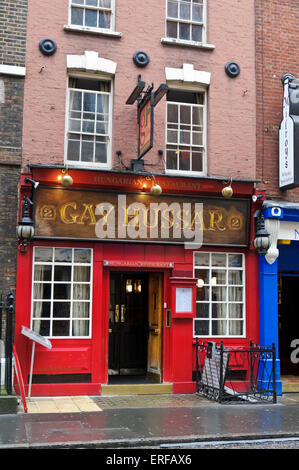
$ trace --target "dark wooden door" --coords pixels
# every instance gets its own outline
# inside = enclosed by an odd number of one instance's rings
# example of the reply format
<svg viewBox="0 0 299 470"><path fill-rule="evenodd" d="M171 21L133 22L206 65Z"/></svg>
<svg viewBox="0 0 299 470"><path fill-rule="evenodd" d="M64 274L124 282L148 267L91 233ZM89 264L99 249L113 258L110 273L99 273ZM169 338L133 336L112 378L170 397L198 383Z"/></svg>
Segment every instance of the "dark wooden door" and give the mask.
<svg viewBox="0 0 299 470"><path fill-rule="evenodd" d="M109 326L109 346L108 369L109 375L141 375L146 374L147 366L148 319L148 280L146 274L134 273L110 273L110 280Z"/></svg>

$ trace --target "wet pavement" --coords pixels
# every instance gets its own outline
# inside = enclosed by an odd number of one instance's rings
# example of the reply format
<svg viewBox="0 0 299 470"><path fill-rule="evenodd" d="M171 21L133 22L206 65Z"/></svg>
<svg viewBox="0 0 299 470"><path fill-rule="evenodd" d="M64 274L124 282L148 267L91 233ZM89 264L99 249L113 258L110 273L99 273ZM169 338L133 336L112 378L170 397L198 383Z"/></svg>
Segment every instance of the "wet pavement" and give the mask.
<svg viewBox="0 0 299 470"><path fill-rule="evenodd" d="M219 404L195 395L176 395L112 397L74 397L70 400L77 403L75 412L67 400L60 398L30 400L29 413L24 413L21 405L18 414L0 415L0 449L107 448L105 449L122 448L155 447L171 445L175 443L192 443L218 440L299 437L299 394L290 393L278 398L278 404ZM47 407L39 405L42 411L37 412L34 405L51 402L51 413ZM85 408L84 402L92 407L91 411ZM61 406L65 401L67 408ZM60 408L56 405L60 399Z"/></svg>

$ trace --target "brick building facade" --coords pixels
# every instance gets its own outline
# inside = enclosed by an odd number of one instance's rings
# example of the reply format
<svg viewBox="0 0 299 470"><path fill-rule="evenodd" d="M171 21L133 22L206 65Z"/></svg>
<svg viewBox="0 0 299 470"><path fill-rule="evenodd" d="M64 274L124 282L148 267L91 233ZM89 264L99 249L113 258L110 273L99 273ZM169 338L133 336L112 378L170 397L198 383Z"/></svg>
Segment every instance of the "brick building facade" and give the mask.
<svg viewBox="0 0 299 470"><path fill-rule="evenodd" d="M16 227L18 220L18 191L22 152L21 148L22 144L23 108L25 67L27 9L27 0L21 0L17 2L10 0L0 2L0 188L0 275L0 292L6 293L10 290L15 291L16 275L16 256L17 250Z"/></svg>
<svg viewBox="0 0 299 470"><path fill-rule="evenodd" d="M27 29L21 194L33 199L34 238L18 254L16 313L16 346L21 360L26 390L38 395L116 393L115 383L127 385L135 374L143 387L151 379L157 392L189 393L194 391L195 335L235 346L244 346L259 339L257 280L257 253L253 245L253 214L261 200L255 201L256 153L255 11L252 2L153 0L147 10L140 1L54 0L48 5L45 24L43 0L32 0L29 7ZM138 154L137 100L126 102L139 85L142 108L155 114L152 146L135 167ZM21 331L23 325L52 341L51 351L37 344L32 382L29 376L32 343ZM149 130L145 114L141 112L140 143ZM186 246L201 230L204 242ZM159 84L169 87L157 105ZM159 197L151 193L154 182L163 189ZM25 181L26 176L39 183L37 189Z"/></svg>

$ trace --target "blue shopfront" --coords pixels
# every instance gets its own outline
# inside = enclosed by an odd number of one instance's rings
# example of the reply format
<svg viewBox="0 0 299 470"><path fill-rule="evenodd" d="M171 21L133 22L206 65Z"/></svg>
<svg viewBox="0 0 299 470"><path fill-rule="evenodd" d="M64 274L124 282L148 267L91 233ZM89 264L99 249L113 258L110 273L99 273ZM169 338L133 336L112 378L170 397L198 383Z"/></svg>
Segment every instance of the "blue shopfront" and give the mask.
<svg viewBox="0 0 299 470"><path fill-rule="evenodd" d="M299 282L299 203L293 203L278 201L265 201L262 208L265 224L265 228L269 235L269 247L266 253L259 255L259 293L260 311L259 340L260 344L270 344L275 343L277 352L276 369L276 385L277 393L292 391L299 391L299 313L298 304Z"/></svg>

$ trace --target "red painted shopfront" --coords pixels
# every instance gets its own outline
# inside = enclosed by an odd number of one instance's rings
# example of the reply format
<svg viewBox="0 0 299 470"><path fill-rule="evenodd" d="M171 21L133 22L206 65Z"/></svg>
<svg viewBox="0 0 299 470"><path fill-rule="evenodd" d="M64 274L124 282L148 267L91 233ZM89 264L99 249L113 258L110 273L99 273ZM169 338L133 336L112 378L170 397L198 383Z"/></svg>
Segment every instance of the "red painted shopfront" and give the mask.
<svg viewBox="0 0 299 470"><path fill-rule="evenodd" d="M155 177L162 189L162 196L154 197L150 194L151 180L142 174L69 170L74 182L70 188L63 188L60 183L62 168L33 166L30 173L21 177L21 199L25 194L32 199L35 236L25 250L18 250L15 334L15 341L27 392L29 380L32 342L20 332L23 325L50 339L52 350L36 344L31 396L101 394L104 385L116 383L120 376L124 379L134 376L170 384L173 393L194 393L195 349L194 328L203 339L208 338L231 345L247 345L250 340L258 341L258 264L256 251L252 248L253 218L252 195L254 191L254 182L233 182L234 195L230 200L222 197L223 181L219 179L171 178L165 175ZM26 175L40 183L37 189L23 182ZM203 244L195 235L196 224L203 229ZM159 209L157 218L149 219L151 207ZM163 209L169 219L163 220Z"/></svg>

